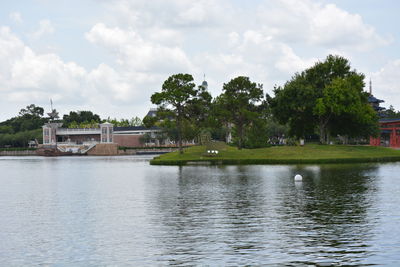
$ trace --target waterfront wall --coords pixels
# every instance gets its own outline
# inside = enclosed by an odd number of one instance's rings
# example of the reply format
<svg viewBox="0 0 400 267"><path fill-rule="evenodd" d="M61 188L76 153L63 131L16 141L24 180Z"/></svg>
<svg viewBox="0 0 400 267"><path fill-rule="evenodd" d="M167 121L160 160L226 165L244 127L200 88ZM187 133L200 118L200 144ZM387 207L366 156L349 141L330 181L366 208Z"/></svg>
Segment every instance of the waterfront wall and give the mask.
<svg viewBox="0 0 400 267"><path fill-rule="evenodd" d="M87 155L96 156L107 156L118 155L118 145L116 144L97 144L96 146L91 149L87 152Z"/></svg>
<svg viewBox="0 0 400 267"><path fill-rule="evenodd" d="M118 134L114 134L113 137L113 142L118 144L119 146L132 147L138 147L143 145L140 141L140 137L141 139L142 135L130 135Z"/></svg>
<svg viewBox="0 0 400 267"><path fill-rule="evenodd" d="M96 145L97 149L95 148L87 153L89 155L128 155L151 154L162 154L170 152L177 151L177 148L156 148L158 149L150 148L140 148L120 150L117 149L117 146L113 145L105 144L107 145L103 146ZM0 151L0 156L36 156L37 154L35 150L23 150L19 151Z"/></svg>
<svg viewBox="0 0 400 267"><path fill-rule="evenodd" d="M22 150L20 151L0 151L0 156L29 156L36 155L36 151L34 150Z"/></svg>
<svg viewBox="0 0 400 267"><path fill-rule="evenodd" d="M121 155L126 155L153 154L162 154L171 152L178 151L178 148L172 147L174 148L156 148L158 149L150 148L141 148L129 149L121 150L123 149L118 150L118 154Z"/></svg>

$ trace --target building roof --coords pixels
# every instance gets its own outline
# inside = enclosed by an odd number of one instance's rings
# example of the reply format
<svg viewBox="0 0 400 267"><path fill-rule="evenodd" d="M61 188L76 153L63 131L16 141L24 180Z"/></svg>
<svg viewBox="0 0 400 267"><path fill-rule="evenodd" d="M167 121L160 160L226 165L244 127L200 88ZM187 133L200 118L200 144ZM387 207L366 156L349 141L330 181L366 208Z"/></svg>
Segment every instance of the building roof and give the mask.
<svg viewBox="0 0 400 267"><path fill-rule="evenodd" d="M113 128L114 132L117 131L135 131L152 130L160 130L160 128L155 126L153 127L148 128L143 126L129 126L127 127L115 127Z"/></svg>
<svg viewBox="0 0 400 267"><path fill-rule="evenodd" d="M203 81L201 86L205 89L208 89L208 85L207 81L203 80L205 81Z"/></svg>
<svg viewBox="0 0 400 267"><path fill-rule="evenodd" d="M396 119L379 119L379 123L391 123L400 122L400 118Z"/></svg>
<svg viewBox="0 0 400 267"><path fill-rule="evenodd" d="M147 113L145 117L156 117L157 113L156 115L157 111L157 108L151 108L148 113Z"/></svg>
<svg viewBox="0 0 400 267"><path fill-rule="evenodd" d="M382 103L386 101L382 100L376 98L372 95L368 96L368 102L371 103Z"/></svg>

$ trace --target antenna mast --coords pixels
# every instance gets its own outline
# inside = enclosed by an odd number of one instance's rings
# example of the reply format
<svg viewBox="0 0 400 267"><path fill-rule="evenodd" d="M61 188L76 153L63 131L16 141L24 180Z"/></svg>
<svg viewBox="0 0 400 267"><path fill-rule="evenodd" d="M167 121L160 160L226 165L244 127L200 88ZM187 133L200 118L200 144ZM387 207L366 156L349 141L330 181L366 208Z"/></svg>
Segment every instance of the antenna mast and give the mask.
<svg viewBox="0 0 400 267"><path fill-rule="evenodd" d="M369 88L369 92L371 96L372 94L372 81L370 77Z"/></svg>

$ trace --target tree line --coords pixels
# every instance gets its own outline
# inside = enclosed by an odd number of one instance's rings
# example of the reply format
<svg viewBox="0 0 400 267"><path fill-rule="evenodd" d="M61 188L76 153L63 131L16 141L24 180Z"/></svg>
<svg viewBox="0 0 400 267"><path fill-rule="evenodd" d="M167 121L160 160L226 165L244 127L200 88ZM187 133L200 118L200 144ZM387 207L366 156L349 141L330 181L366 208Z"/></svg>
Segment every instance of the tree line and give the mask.
<svg viewBox="0 0 400 267"><path fill-rule="evenodd" d="M72 111L62 117L63 127L76 128L87 128L98 127L99 123L108 121L118 127L133 126L160 127L163 131L159 137L176 141L182 153L182 141L195 140L200 144L206 140L218 140L230 142L240 148L256 148L278 143L285 139L287 143L294 143L296 139L319 138L320 144L328 144L332 138L339 136L345 140L352 138L367 138L378 134L378 115L368 103L368 93L364 92L364 75L351 68L350 62L343 57L330 55L323 61L316 62L313 66L293 75L286 83L273 89L274 97L263 92L263 85L252 81L249 77L239 76L223 84L221 94L213 98L209 92L206 83L196 86L192 74L175 74L165 80L160 91L151 95L151 102L159 107L155 117L124 119L119 120L110 118L104 119L91 111ZM0 148L6 145L17 146L26 146L29 140L36 139L42 143L42 134L41 127L50 119L44 115L44 108L32 104L21 110L17 116L0 123ZM384 112L389 118L399 117L400 113L391 107Z"/></svg>
<svg viewBox="0 0 400 267"><path fill-rule="evenodd" d="M376 136L379 132L377 114L368 102L368 93L364 91L364 75L351 68L350 62L344 57L329 55L324 61L316 63L311 67L299 73L295 73L293 77L283 85L275 87L273 97L265 93L262 85L251 81L249 77L239 76L222 85L222 93L213 99L203 84L196 87L192 75L188 74L176 74L171 76L163 83L161 91L154 93L151 97L151 103L158 105L157 117L144 118L144 125L149 126L158 126L164 129L173 139L177 140L182 154L182 141L197 138L203 134L209 134L212 139L223 140L228 136L232 136L232 142L240 149L245 148L253 148L266 146L273 136L283 136L303 139L310 136L318 136L321 144L328 144L332 137L342 136L346 141L350 138L367 138L371 136Z"/></svg>
<svg viewBox="0 0 400 267"><path fill-rule="evenodd" d="M50 118L44 114L44 108L31 103L31 105L21 109L17 116L14 117L0 123L0 147L27 147L30 140L37 140L38 143L42 143L43 139L42 132L42 126L50 120ZM109 122L118 127L135 126L142 126L142 120L138 117L134 117L130 119L111 119L110 117L106 119L101 119L99 115L94 113L91 111L70 111L69 114L65 114L62 119L57 121L63 123L63 127L70 128L95 128L99 127L99 123Z"/></svg>

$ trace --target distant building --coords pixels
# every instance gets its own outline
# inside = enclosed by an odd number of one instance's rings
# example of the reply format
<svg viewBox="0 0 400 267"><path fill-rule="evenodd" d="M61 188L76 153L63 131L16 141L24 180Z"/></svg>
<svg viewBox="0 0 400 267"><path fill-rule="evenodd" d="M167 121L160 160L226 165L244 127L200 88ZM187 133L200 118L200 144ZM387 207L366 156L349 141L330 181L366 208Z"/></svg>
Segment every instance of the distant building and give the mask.
<svg viewBox="0 0 400 267"><path fill-rule="evenodd" d="M62 128L62 123L54 122L50 122L42 126L43 130L43 145L52 145L69 143L70 144L98 143L113 143L113 125L109 123L100 124L98 128Z"/></svg>
<svg viewBox="0 0 400 267"><path fill-rule="evenodd" d="M384 112L386 108L380 107L380 103L382 103L385 101L375 98L372 94L372 83L370 80L370 85L368 101L377 113L380 118L379 121L380 135L376 138L370 136L370 146L381 146L399 148L400 146L400 118L396 119L386 119L385 120L383 110Z"/></svg>
<svg viewBox="0 0 400 267"><path fill-rule="evenodd" d="M114 147L143 147L166 146L175 146L174 142L172 142L162 134L162 130L158 127L147 128L143 126L117 127L108 122L100 124L98 128L63 128L62 123L51 120L42 126L43 132L43 143L42 147L49 148L65 153L69 152L79 154L84 154L96 147L102 147L103 151L107 145ZM156 115L157 109L150 109L146 116L155 117Z"/></svg>
<svg viewBox="0 0 400 267"><path fill-rule="evenodd" d="M156 117L157 113L157 108L150 108L149 112L147 113L145 117Z"/></svg>
<svg viewBox="0 0 400 267"><path fill-rule="evenodd" d="M139 147L144 146L148 147L151 146L170 145L171 143L170 141L164 142L158 137L161 132L161 128L155 127L148 128L141 126L131 126L129 127L114 127L114 132L113 136L114 138L114 142L120 146L129 147Z"/></svg>
<svg viewBox="0 0 400 267"><path fill-rule="evenodd" d="M380 107L380 104L385 102L384 100L378 99L377 98L373 96L372 91L372 82L370 79L369 88L369 92L368 101L369 103L372 107L378 114L381 118L382 114L382 111L386 110L384 109L386 108Z"/></svg>
<svg viewBox="0 0 400 267"><path fill-rule="evenodd" d="M158 140L158 134L161 133L161 129L157 127L147 128L142 126L120 127L115 127L110 123L99 124L99 128L62 128L62 123L48 122L43 127L43 145L56 145L60 146L65 145L74 145L95 144L99 143L104 144L111 143L116 144L119 146L134 147L167 145L171 143L169 142L166 144Z"/></svg>
<svg viewBox="0 0 400 267"><path fill-rule="evenodd" d="M375 138L371 137L370 140L370 145L375 146L381 146L399 148L400 146L400 118L398 119L380 119L379 121L380 133L379 137Z"/></svg>

